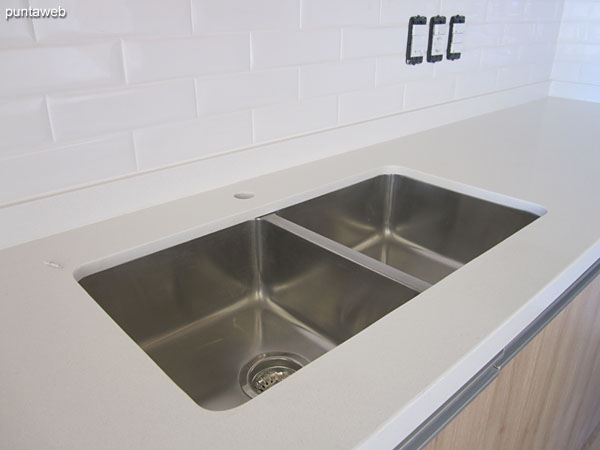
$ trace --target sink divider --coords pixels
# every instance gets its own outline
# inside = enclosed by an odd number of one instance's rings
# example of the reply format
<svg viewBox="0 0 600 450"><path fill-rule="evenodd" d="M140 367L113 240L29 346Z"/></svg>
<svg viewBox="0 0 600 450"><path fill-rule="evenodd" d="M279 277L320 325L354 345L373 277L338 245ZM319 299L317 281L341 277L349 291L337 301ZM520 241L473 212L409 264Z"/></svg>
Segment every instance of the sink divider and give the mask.
<svg viewBox="0 0 600 450"><path fill-rule="evenodd" d="M410 288L420 293L429 288L431 284L405 272L385 264L364 254L343 245L275 214L270 214L257 219L262 220L287 231L328 251L376 273Z"/></svg>

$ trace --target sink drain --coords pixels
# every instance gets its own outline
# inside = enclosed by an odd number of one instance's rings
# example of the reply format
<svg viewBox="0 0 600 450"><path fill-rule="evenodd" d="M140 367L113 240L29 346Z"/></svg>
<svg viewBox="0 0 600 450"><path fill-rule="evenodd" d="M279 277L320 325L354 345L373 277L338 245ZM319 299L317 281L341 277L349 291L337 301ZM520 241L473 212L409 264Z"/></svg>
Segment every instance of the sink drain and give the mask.
<svg viewBox="0 0 600 450"><path fill-rule="evenodd" d="M258 355L248 362L241 370L239 376L239 382L245 394L252 398L263 392L291 375L301 368L309 362L306 358L296 354L280 352L272 352Z"/></svg>

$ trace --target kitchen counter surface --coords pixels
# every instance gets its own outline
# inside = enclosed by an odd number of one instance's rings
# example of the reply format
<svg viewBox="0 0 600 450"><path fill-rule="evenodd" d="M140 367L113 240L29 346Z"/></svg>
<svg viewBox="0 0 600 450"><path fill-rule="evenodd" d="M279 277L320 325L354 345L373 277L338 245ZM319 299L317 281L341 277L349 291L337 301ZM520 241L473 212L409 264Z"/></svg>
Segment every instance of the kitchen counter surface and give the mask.
<svg viewBox="0 0 600 450"><path fill-rule="evenodd" d="M0 357L3 365L0 374L0 446L4 448L172 449L304 449L393 448L453 394L600 257L600 104L548 98L307 164L87 226L0 251ZM87 274L275 210L328 191L382 173L400 173L449 188L545 214L537 220L311 364L281 384L237 408L218 412L205 410L193 402L84 291L75 280ZM232 195L242 191L256 194L251 199L239 200Z"/></svg>

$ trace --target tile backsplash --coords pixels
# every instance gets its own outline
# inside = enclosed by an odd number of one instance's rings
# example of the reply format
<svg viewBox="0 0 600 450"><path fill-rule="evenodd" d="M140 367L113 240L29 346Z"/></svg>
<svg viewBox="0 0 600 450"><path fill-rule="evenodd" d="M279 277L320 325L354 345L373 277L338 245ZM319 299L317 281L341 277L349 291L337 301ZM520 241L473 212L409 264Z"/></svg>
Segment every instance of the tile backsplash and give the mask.
<svg viewBox="0 0 600 450"><path fill-rule="evenodd" d="M14 19L0 23L0 206L83 185L163 167L279 139L543 81L550 80L559 28L561 33L554 73L555 79L599 85L600 2L566 0L562 29L563 0L168 0L60 0L60 5L68 11L65 19ZM461 14L467 17L464 51L461 60L411 66L405 63L408 18L417 14L428 16ZM4 8L57 7L55 0L1 0Z"/></svg>
<svg viewBox="0 0 600 450"><path fill-rule="evenodd" d="M557 46L555 61L551 79L556 80L556 89L559 94L584 100L600 101L600 0L565 0L563 15Z"/></svg>

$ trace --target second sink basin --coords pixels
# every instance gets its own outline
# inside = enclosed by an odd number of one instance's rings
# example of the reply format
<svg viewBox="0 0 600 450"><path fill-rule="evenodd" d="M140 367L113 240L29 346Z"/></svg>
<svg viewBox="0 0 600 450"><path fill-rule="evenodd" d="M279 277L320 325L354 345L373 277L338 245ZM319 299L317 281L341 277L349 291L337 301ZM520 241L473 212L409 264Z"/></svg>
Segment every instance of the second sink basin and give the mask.
<svg viewBox="0 0 600 450"><path fill-rule="evenodd" d="M328 238L360 252L432 284L497 244L539 217L535 214L455 192L403 176L393 174L379 176L279 211L278 215Z"/></svg>

